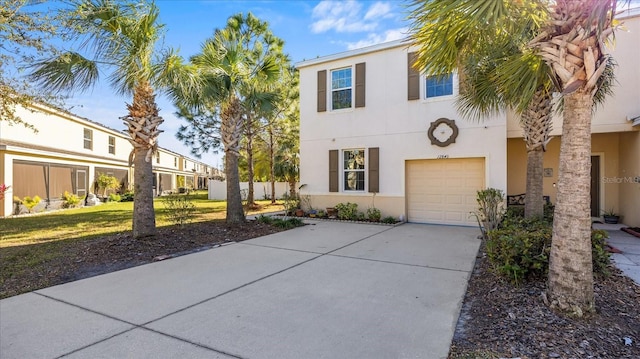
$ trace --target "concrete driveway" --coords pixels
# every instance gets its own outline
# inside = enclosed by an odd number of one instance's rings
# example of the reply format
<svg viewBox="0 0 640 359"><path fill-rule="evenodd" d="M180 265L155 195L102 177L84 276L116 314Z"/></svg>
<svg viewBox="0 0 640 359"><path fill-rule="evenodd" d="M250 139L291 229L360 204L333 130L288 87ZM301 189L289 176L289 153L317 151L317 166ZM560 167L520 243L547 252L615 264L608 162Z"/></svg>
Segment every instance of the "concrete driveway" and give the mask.
<svg viewBox="0 0 640 359"><path fill-rule="evenodd" d="M480 242L477 228L407 224L394 227L361 224L314 221L312 225L239 243L24 294L0 301L0 358L326 358L446 358L465 290Z"/></svg>

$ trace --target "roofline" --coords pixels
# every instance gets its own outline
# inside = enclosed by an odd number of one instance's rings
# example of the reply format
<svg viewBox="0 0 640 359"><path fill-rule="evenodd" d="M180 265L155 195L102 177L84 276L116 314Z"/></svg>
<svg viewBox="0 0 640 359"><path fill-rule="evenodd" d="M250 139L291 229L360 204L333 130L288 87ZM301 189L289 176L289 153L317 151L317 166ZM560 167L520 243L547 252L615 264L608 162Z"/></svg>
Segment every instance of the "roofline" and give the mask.
<svg viewBox="0 0 640 359"><path fill-rule="evenodd" d="M620 11L616 17L616 18L621 20L626 19L637 17L640 17L640 6L632 8L630 7ZM632 4L628 5L631 6L631 5Z"/></svg>
<svg viewBox="0 0 640 359"><path fill-rule="evenodd" d="M306 60L296 63L295 66L298 69L323 63L356 56L385 50L398 47L404 46L408 48L411 44L409 39L405 38L406 39L401 39L377 44L357 49L345 51L325 56L314 58L316 59Z"/></svg>

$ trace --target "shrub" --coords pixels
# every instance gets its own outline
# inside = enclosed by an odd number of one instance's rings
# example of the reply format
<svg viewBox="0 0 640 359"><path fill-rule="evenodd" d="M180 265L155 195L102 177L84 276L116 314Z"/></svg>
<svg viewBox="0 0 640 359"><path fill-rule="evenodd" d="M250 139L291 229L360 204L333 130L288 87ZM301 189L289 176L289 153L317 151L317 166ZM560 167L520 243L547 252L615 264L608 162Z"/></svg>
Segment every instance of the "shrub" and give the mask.
<svg viewBox="0 0 640 359"><path fill-rule="evenodd" d="M133 191L127 191L121 195L121 202L130 202L134 200L134 195Z"/></svg>
<svg viewBox="0 0 640 359"><path fill-rule="evenodd" d="M123 199L122 198L119 194L114 193L110 193L107 200L109 202L119 202Z"/></svg>
<svg viewBox="0 0 640 359"><path fill-rule="evenodd" d="M99 173L95 181L99 190L102 190L103 197L105 197L108 190L118 190L121 186L120 181L116 177L102 173Z"/></svg>
<svg viewBox="0 0 640 359"><path fill-rule="evenodd" d="M5 196L5 194L9 189L12 186L4 184L0 184L0 200L3 200Z"/></svg>
<svg viewBox="0 0 640 359"><path fill-rule="evenodd" d="M272 224L274 220L272 217L264 215L261 215L256 218L256 219L259 223L270 224Z"/></svg>
<svg viewBox="0 0 640 359"><path fill-rule="evenodd" d="M355 203L346 202L348 203L338 203L335 207L337 214L338 218L344 220L353 220L357 219L358 213L357 209L358 205Z"/></svg>
<svg viewBox="0 0 640 359"><path fill-rule="evenodd" d="M40 203L41 199L41 198L37 195L32 198L33 197L26 196L23 198L22 203L27 209L30 214L33 209L36 206Z"/></svg>
<svg viewBox="0 0 640 359"><path fill-rule="evenodd" d="M519 217L506 217L499 229L489 231L486 246L487 255L495 270L517 284L525 280L546 277L549 265L549 257L552 235L552 223L544 219L526 219ZM609 254L605 249L605 241L608 236L606 232L601 230L593 230L591 234L593 269L595 275L608 275Z"/></svg>
<svg viewBox="0 0 640 359"><path fill-rule="evenodd" d="M367 209L367 217L370 221L375 222L376 222L380 221L381 217L381 211L378 209L374 207Z"/></svg>
<svg viewBox="0 0 640 359"><path fill-rule="evenodd" d="M285 210L285 214L288 215L292 215L294 210L300 206L300 201L297 195L290 195L289 193L285 193L283 196L283 205Z"/></svg>
<svg viewBox="0 0 640 359"><path fill-rule="evenodd" d="M389 224L394 224L396 223L396 219L395 218L391 216L388 216L382 219L383 224L384 223Z"/></svg>
<svg viewBox="0 0 640 359"><path fill-rule="evenodd" d="M497 228L504 216L504 195L501 190L492 188L486 188L488 189L477 191L477 202L479 206L478 211L473 213L478 221L479 226L484 238L487 238L487 231Z"/></svg>
<svg viewBox="0 0 640 359"><path fill-rule="evenodd" d="M77 195L70 193L66 190L62 195L62 201L63 199L62 207L65 208L71 208L75 207L80 203L80 199Z"/></svg>
<svg viewBox="0 0 640 359"><path fill-rule="evenodd" d="M163 201L167 210L167 218L173 223L177 225L183 225L190 222L193 218L195 214L196 206L188 195L171 195L163 197Z"/></svg>

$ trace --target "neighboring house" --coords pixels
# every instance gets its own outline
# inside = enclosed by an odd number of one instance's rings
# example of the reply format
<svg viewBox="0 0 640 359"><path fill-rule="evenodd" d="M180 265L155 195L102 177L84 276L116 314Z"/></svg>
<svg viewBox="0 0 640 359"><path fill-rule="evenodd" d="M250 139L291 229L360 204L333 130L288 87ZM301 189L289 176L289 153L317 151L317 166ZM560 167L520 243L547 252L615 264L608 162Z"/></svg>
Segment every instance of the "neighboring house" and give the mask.
<svg viewBox="0 0 640 359"><path fill-rule="evenodd" d="M516 117L507 113L476 122L463 118L454 108L459 83L455 73L444 79L426 78L412 68L415 49L404 42L396 41L297 63L300 74L300 143L302 195L309 195L314 208L331 207L340 202L356 202L362 212L373 206L381 209L383 216L390 215L413 222L461 225L476 225L476 219L469 214L477 209L476 191L488 187L502 189L508 196L525 193L526 151L521 128ZM616 48L612 53L617 62L615 92L597 111L593 120L592 152L593 156L593 215L597 218L602 210L612 208L621 214L626 224L640 227L640 77L638 37L640 33L640 12L624 19L627 30L616 33ZM550 143L544 159L544 194L555 202L560 137L556 137ZM554 119L554 137L561 134L561 117Z"/></svg>
<svg viewBox="0 0 640 359"><path fill-rule="evenodd" d="M30 110L18 108L17 113L22 119L36 128L37 132L20 125L10 125L5 121L0 121L0 182L11 186L0 206L0 217L11 215L14 211L13 198L37 195L46 201L48 206L54 208L59 205L62 192L67 191L82 197L89 193L98 193L94 179L101 173L117 177L121 183L121 192L132 188L134 167L129 166L129 157L132 147L128 140L128 134L108 128L98 123L44 105L33 105ZM184 187L203 189L207 188L207 179L219 174L219 171L211 166L160 147L153 159L154 182L154 193L158 195Z"/></svg>

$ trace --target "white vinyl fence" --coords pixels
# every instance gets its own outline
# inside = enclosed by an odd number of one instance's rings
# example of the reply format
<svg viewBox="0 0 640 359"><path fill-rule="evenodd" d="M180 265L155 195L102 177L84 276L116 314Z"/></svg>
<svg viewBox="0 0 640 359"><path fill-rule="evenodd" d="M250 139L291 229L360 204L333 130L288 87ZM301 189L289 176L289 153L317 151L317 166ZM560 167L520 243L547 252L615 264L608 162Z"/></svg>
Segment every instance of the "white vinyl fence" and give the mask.
<svg viewBox="0 0 640 359"><path fill-rule="evenodd" d="M213 200L226 200L226 181L209 180L208 193L208 199ZM254 182L254 196L255 200L270 199L271 193L271 182ZM284 194L289 192L289 184L286 182L275 182L275 193L277 199L281 199ZM248 190L248 182L240 182L240 190Z"/></svg>

